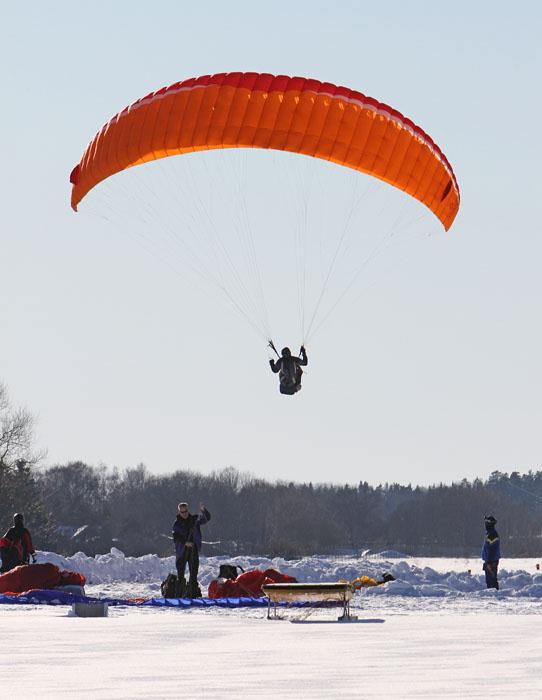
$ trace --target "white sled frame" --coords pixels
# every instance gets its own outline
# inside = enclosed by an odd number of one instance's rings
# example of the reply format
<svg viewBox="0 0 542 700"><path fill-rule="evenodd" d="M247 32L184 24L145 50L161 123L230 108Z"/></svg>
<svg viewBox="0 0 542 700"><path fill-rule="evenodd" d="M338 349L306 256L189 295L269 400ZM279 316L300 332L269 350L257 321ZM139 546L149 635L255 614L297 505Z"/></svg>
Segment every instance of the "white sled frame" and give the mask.
<svg viewBox="0 0 542 700"><path fill-rule="evenodd" d="M339 622L357 620L356 616L351 615L350 608L350 602L354 593L354 587L349 583L338 583L283 583L267 584L262 587L264 593L268 599L267 619L279 619L277 615L277 603L291 603L296 602L313 603L315 607L322 603L336 603L342 606L342 615L337 618ZM271 605L273 605L273 617L271 613Z"/></svg>

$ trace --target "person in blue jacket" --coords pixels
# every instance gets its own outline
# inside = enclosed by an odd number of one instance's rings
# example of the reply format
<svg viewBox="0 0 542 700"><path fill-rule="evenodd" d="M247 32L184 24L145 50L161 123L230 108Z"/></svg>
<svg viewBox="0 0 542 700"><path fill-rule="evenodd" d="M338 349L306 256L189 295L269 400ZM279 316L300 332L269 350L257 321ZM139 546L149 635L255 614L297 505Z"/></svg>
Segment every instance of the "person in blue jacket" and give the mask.
<svg viewBox="0 0 542 700"><path fill-rule="evenodd" d="M497 521L493 515L486 515L484 520L486 532L482 550L482 558L484 562L483 569L485 573L486 585L488 589L491 588L499 589L498 579L497 579L500 556L500 539L495 527Z"/></svg>
<svg viewBox="0 0 542 700"><path fill-rule="evenodd" d="M176 558L176 565L179 581L183 581L187 562L189 569L188 595L196 598L198 589L197 577L199 568L199 553L201 549L202 541L201 526L209 522L211 518L210 512L205 508L204 504L200 503L198 515L189 513L188 505L185 501L178 504L178 513L172 529L173 539L175 544Z"/></svg>

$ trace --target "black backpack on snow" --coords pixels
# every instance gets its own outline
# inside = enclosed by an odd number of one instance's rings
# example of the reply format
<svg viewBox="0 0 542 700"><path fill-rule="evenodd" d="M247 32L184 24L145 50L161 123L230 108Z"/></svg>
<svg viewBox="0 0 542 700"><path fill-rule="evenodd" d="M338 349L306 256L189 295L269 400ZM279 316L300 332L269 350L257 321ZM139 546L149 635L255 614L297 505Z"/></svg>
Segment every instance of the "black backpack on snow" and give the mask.
<svg viewBox="0 0 542 700"><path fill-rule="evenodd" d="M238 569L244 573L244 568L230 564L222 564L220 566L218 578L230 579L233 580L237 578L238 574Z"/></svg>
<svg viewBox="0 0 542 700"><path fill-rule="evenodd" d="M182 598L186 597L187 591L187 586L186 581L183 577L180 581L176 574L169 574L165 580L161 583L161 592L163 598Z"/></svg>

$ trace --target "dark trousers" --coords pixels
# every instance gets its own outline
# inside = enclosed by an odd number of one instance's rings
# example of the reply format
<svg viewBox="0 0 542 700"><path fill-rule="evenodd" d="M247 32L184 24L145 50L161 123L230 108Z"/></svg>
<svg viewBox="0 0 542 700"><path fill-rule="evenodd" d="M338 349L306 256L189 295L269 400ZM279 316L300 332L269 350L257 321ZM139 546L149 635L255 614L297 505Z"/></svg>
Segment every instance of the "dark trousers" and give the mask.
<svg viewBox="0 0 542 700"><path fill-rule="evenodd" d="M24 563L29 563L21 561L18 551L15 547L10 547L12 548L2 550L1 561L2 565L0 569L0 573L5 573L20 565Z"/></svg>
<svg viewBox="0 0 542 700"><path fill-rule="evenodd" d="M184 547L182 556L176 559L176 566L179 579L184 578L186 566L188 562L189 574L189 582L197 582L197 578L199 567L199 554L196 546L195 545L191 547Z"/></svg>
<svg viewBox="0 0 542 700"><path fill-rule="evenodd" d="M483 568L485 573L486 585L487 588L494 588L498 590L499 586L497 578L498 572L498 567L499 561L484 563Z"/></svg>

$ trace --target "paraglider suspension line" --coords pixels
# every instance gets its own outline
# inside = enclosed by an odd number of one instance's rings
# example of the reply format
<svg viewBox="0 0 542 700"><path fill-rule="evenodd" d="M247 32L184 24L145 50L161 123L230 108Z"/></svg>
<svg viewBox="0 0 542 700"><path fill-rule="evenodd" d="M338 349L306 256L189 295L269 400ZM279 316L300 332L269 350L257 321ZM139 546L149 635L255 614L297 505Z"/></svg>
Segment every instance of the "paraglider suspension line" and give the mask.
<svg viewBox="0 0 542 700"><path fill-rule="evenodd" d="M272 340L270 338L268 342L268 347L269 347L276 353L277 357L281 358Z"/></svg>

